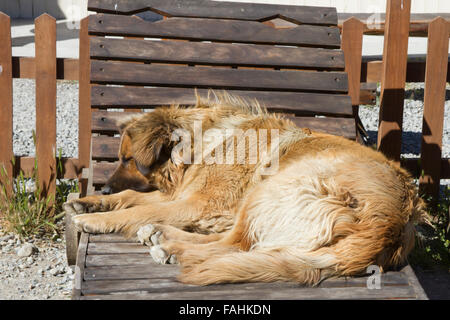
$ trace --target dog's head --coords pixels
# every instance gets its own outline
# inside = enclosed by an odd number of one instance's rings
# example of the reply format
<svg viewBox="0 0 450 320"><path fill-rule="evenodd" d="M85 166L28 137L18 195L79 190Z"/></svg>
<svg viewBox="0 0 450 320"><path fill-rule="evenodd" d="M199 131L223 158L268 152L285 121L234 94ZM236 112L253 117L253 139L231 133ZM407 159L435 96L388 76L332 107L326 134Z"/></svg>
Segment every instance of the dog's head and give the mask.
<svg viewBox="0 0 450 320"><path fill-rule="evenodd" d="M118 123L121 135L121 139L119 151L119 164L115 171L102 189L102 194L110 194L130 189L142 192L146 192L158 189L167 192L178 180L182 170L182 165L173 163L171 159L171 153L172 145L171 136L176 127L175 118L171 108L159 108L151 112L137 117L133 117L123 120Z"/></svg>

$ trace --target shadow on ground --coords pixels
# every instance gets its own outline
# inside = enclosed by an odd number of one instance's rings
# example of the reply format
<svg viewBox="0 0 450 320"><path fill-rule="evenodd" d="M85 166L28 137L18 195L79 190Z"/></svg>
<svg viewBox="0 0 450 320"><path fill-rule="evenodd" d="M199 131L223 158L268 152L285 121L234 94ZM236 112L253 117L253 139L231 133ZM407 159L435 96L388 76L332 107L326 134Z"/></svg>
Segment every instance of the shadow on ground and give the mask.
<svg viewBox="0 0 450 320"><path fill-rule="evenodd" d="M419 281L425 292L430 300L450 300L450 275L449 271L443 269L427 270L423 270L421 267L412 265L412 269L413 268Z"/></svg>

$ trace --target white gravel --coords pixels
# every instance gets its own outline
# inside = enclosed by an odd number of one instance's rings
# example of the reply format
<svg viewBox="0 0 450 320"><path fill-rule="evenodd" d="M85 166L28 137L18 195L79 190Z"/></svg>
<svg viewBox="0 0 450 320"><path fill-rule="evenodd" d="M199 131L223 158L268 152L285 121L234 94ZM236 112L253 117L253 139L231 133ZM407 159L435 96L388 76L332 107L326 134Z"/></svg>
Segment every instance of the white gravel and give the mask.
<svg viewBox="0 0 450 320"><path fill-rule="evenodd" d="M21 252L22 257L17 254L24 245L18 237L11 234L7 234L0 228L0 299L69 299L74 276L73 271L66 263L64 240L55 241L36 239L26 239L25 242L33 244L36 248L30 256L25 252ZM15 155L31 156L35 154L32 137L32 131L35 127L35 89L34 80L20 79L14 79L14 151ZM77 157L78 131L78 83L69 81L58 81L57 92L57 148L61 148L63 157ZM405 101L403 130L404 128L402 151L405 157L419 157L420 152L423 106L423 84L409 84L407 88L408 97ZM376 140L379 108L375 106L360 106L360 117L370 136L369 143L374 144ZM443 157L450 157L450 101L446 101L443 149Z"/></svg>
<svg viewBox="0 0 450 320"><path fill-rule="evenodd" d="M35 81L31 79L13 79L13 126L14 130L13 139L13 148L15 155L28 156L35 156L35 151L32 135L32 130L35 130L36 113L35 106ZM57 150L61 147L62 157L72 157L76 158L78 155L78 82L72 81L57 81L57 104L56 108L57 120Z"/></svg>
<svg viewBox="0 0 450 320"><path fill-rule="evenodd" d="M36 238L27 238L22 240L16 235L4 232L0 227L0 300L38 300L48 299L55 300L70 299L74 276L74 268L68 266L65 257L65 248L64 241L61 239L54 241ZM32 247L32 251L24 252L23 248Z"/></svg>

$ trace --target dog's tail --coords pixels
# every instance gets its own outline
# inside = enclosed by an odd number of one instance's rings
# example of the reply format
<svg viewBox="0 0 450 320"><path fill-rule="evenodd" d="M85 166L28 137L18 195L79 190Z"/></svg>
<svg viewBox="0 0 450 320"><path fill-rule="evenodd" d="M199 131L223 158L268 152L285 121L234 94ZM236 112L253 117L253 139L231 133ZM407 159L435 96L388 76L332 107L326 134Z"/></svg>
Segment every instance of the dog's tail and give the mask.
<svg viewBox="0 0 450 320"><path fill-rule="evenodd" d="M335 270L336 260L333 254L328 253L328 248L323 248L318 250L312 254L301 251L294 247L284 247L282 248L258 248L247 252L241 251L211 257L202 263L189 266L183 265L182 273L177 278L182 282L203 285L222 283L259 282L288 281L295 281L302 283L313 285L318 283L322 280L335 274Z"/></svg>

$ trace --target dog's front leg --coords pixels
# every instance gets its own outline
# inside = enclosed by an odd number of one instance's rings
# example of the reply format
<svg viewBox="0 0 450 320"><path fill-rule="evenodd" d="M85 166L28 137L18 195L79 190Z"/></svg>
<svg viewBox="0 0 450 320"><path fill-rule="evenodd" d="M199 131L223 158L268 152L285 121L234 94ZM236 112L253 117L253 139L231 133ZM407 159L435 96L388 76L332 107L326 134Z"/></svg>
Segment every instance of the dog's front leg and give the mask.
<svg viewBox="0 0 450 320"><path fill-rule="evenodd" d="M182 229L189 228L193 221L198 217L201 212L201 203L196 201L182 200L173 201L134 206L126 209L120 209L116 211L89 214L85 215L78 215L74 217L74 223L80 231L91 233L106 233L119 232L131 237L135 236L140 227L149 223L166 224Z"/></svg>
<svg viewBox="0 0 450 320"><path fill-rule="evenodd" d="M107 195L94 195L70 201L64 204L64 209L67 211L73 211L77 214L97 212L103 212L123 209L139 205L151 204L151 203L164 201L167 197L159 191L144 193L131 190L126 190L115 194Z"/></svg>

